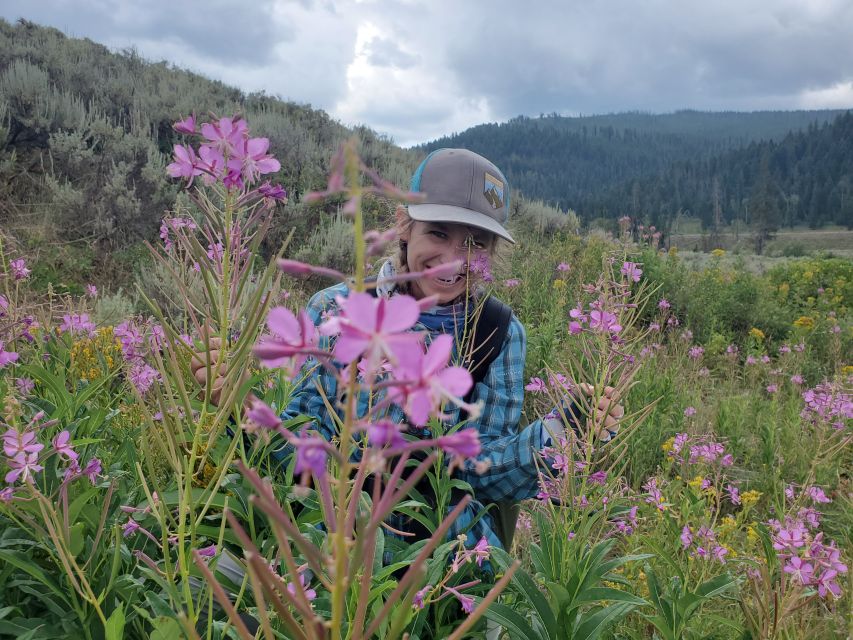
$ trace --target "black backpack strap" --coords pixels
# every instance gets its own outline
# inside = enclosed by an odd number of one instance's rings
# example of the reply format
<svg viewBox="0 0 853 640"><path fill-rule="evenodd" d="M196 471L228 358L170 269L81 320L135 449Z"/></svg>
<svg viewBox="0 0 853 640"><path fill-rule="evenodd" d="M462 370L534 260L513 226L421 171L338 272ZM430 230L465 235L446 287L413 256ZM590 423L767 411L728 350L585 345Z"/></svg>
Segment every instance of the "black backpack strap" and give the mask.
<svg viewBox="0 0 853 640"><path fill-rule="evenodd" d="M500 353L507 335L512 315L512 311L510 307L495 297L490 295L486 298L480 311L474 332L471 356L465 364L473 376L474 384L464 399L470 403L476 383L483 381L491 365Z"/></svg>

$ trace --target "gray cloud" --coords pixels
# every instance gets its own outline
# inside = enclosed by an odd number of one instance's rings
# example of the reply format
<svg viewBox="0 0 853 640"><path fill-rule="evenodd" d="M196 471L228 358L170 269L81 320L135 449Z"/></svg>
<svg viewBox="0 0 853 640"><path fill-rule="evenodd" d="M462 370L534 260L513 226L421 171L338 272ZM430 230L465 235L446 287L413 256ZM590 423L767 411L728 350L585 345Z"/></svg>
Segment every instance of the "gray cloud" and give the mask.
<svg viewBox="0 0 853 640"><path fill-rule="evenodd" d="M0 16L13 20L19 16L118 48L137 44L145 57L171 61L249 90L262 90L319 107L348 123L365 123L407 145L485 122L550 112L578 114L633 110L792 108L853 105L853 4L846 0L640 0L537 0L523 4L515 0L494 0L488 4L450 0L267 0L239 6L221 0L174 2L155 0L144 5L116 0L7 0L0 8Z"/></svg>
<svg viewBox="0 0 853 640"><path fill-rule="evenodd" d="M367 46L369 50L369 62L373 65L379 67L391 66L403 69L410 68L418 61L418 57L403 51L398 44L391 40L383 38L377 37L371 40Z"/></svg>

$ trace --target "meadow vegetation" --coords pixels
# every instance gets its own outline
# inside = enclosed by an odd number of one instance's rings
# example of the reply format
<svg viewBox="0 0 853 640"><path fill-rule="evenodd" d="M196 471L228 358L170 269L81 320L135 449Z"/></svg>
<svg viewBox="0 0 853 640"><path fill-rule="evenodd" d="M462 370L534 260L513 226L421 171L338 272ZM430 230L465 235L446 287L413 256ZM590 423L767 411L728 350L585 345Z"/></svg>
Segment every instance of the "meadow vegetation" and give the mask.
<svg viewBox="0 0 853 640"><path fill-rule="evenodd" d="M357 291L391 236L367 233L388 223L396 203L413 199L360 161L358 144L347 144L332 158L326 190L304 196L303 208L332 206L341 211L324 233L335 242L281 232L285 190L262 177L280 170L265 138L252 138L243 118L176 122L179 143L165 172L184 188L163 220L146 285L128 294L85 286L57 288L25 245L0 244L0 388L3 440L0 499L0 636L36 638L251 638L484 638L488 619L511 638L835 638L851 634L851 611L853 380L853 263L828 257L791 258L757 274L719 252L699 269L658 246L659 234L625 218L618 233L578 236L573 222L559 223L539 204L515 212L512 230L519 243L487 272L487 287L511 306L527 330L525 423L580 398L580 383L615 387L628 410L614 442L593 446L586 430L571 434L542 454L539 497L523 504L515 544L507 551L444 537L460 510L450 500L454 466L476 458L481 446L471 432L438 421L441 403L457 403L468 376L446 355L429 371L417 357L367 347L361 322L386 303L356 295L325 322L322 337L302 309L308 296L329 280L348 280ZM326 400L343 408L338 438L321 439L304 417L279 420L305 362L333 371L347 392ZM409 419L432 428L431 440L412 440L378 414L357 421L352 404L357 391L374 394L378 413L389 390L407 407L413 397L429 404L429 417L412 412ZM223 372L224 386L200 385L190 373L193 353L223 344L206 368ZM415 518L432 537L410 544L382 523L391 513ZM442 509L429 510L411 488L419 477L429 478ZM398 376L384 377L378 364L391 353ZM589 432L596 428L596 413L579 400ZM407 315L406 300L395 302L394 314ZM270 260L261 248L279 237ZM327 336L345 327L333 348ZM401 481L409 457L419 460Z"/></svg>

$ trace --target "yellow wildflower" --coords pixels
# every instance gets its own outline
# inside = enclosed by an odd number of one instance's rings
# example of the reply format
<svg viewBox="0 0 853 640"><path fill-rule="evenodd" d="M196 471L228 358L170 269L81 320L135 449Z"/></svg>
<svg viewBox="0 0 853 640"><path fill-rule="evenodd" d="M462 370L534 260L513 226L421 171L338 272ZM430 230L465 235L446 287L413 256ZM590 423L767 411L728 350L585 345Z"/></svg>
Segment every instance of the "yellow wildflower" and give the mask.
<svg viewBox="0 0 853 640"><path fill-rule="evenodd" d="M561 289L565 287L566 285L565 281L561 279L555 279L552 286L556 289Z"/></svg>
<svg viewBox="0 0 853 640"><path fill-rule="evenodd" d="M759 538L758 534L754 526L751 523L747 528L747 539L750 544L754 544L758 542Z"/></svg>
<svg viewBox="0 0 853 640"><path fill-rule="evenodd" d="M741 501L744 508L748 508L756 504L762 495L762 493L756 490L750 490L741 494Z"/></svg>
<svg viewBox="0 0 853 640"><path fill-rule="evenodd" d="M675 438L674 436L669 438L663 443L661 447L663 452L667 453L671 451L674 444Z"/></svg>
<svg viewBox="0 0 853 640"><path fill-rule="evenodd" d="M843 376L853 375L853 366L851 365L847 365L843 367L842 366L841 372Z"/></svg>
<svg viewBox="0 0 853 640"><path fill-rule="evenodd" d="M815 325L815 320L810 316L802 316L793 322L795 327L809 329L813 329Z"/></svg>
<svg viewBox="0 0 853 640"><path fill-rule="evenodd" d="M715 248L711 253L711 255L718 258L723 256L726 253L724 249L720 248Z"/></svg>
<svg viewBox="0 0 853 640"><path fill-rule="evenodd" d="M673 246L671 246L668 252L670 256L674 256L673 257L677 255L678 251L677 247Z"/></svg>
<svg viewBox="0 0 853 640"><path fill-rule="evenodd" d="M737 524L735 518L730 515L726 515L722 520L718 528L720 536L726 536L730 534L737 528Z"/></svg>
<svg viewBox="0 0 853 640"><path fill-rule="evenodd" d="M697 491L701 490L701 487L705 480L703 476L698 475L688 482L688 485L693 489Z"/></svg>
<svg viewBox="0 0 853 640"><path fill-rule="evenodd" d="M790 290L790 286L789 283L785 282L781 284L780 284L778 288L779 293L784 297L788 297L787 296Z"/></svg>
<svg viewBox="0 0 853 640"><path fill-rule="evenodd" d="M749 330L749 335L754 338L761 341L765 340L765 334L759 328L754 327Z"/></svg>

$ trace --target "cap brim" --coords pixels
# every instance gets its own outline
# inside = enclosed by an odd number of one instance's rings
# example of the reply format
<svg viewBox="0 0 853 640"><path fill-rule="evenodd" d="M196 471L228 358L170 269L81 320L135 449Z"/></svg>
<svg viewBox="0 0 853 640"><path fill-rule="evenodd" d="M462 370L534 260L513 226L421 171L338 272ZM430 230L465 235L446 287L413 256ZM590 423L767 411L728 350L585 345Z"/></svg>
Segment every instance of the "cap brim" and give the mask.
<svg viewBox="0 0 853 640"><path fill-rule="evenodd" d="M439 222L463 224L490 232L515 245L515 241L502 225L494 219L484 214L468 209L452 205L434 204L410 204L408 208L409 216L414 220L424 222Z"/></svg>

